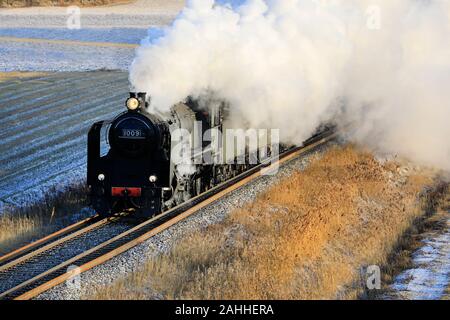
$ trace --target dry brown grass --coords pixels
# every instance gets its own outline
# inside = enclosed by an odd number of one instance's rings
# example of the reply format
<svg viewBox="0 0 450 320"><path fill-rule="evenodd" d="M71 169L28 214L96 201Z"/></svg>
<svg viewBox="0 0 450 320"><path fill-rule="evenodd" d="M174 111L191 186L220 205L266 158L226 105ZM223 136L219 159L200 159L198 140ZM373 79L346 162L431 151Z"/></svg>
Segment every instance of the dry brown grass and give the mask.
<svg viewBox="0 0 450 320"><path fill-rule="evenodd" d="M17 237L18 235L28 233L40 227L41 223L40 219L37 219L24 216L17 218L10 214L7 214L0 216L0 243L6 243Z"/></svg>
<svg viewBox="0 0 450 320"><path fill-rule="evenodd" d="M85 185L75 185L62 192L57 192L52 189L42 202L23 208L18 208L5 212L0 215L0 256L13 250L34 240L49 234L74 222L74 220L83 218L82 213L78 218L72 215L79 214L81 210L87 206L86 189Z"/></svg>
<svg viewBox="0 0 450 320"><path fill-rule="evenodd" d="M38 72L0 72L0 82L2 82L13 79L20 79L37 77L46 75L46 73Z"/></svg>
<svg viewBox="0 0 450 320"><path fill-rule="evenodd" d="M420 190L433 182L430 178L419 175L402 176L396 163L379 164L370 154L358 151L351 147L332 149L303 172L297 172L260 196L255 202L235 211L223 222L183 238L175 245L170 253L148 261L144 269L108 287L98 287L96 295L87 298L102 299L140 299L151 298L184 299L351 299L363 296L365 292L360 270L367 265L385 265L405 232L421 214Z"/></svg>
<svg viewBox="0 0 450 320"><path fill-rule="evenodd" d="M450 300L450 286L448 286L442 299L443 300Z"/></svg>

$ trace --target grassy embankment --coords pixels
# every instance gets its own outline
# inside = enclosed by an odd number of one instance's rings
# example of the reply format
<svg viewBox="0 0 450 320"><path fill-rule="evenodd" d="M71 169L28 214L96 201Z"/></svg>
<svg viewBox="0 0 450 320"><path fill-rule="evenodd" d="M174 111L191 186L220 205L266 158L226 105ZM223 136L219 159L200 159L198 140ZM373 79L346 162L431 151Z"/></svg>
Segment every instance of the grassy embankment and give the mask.
<svg viewBox="0 0 450 320"><path fill-rule="evenodd" d="M269 189L253 203L231 213L225 221L189 235L178 242L169 253L148 261L143 269L107 287L95 288L96 294L86 298L103 299L144 299L148 298L185 299L349 299L372 296L373 292L366 292L366 276L362 270L369 265L382 265L385 283L407 262L390 267L395 252L401 253L406 243L403 236L430 210L441 195L442 187L422 192L426 186L437 185L430 175L406 170L393 161L381 165L370 154L358 151L351 147L333 149L314 162L303 172L298 172Z"/></svg>
<svg viewBox="0 0 450 320"><path fill-rule="evenodd" d="M87 204L87 200L86 196L87 192L85 185L76 185L68 188L64 191L57 192L56 190L50 191L43 201L24 208L15 208L9 211L1 213L0 218L0 255L5 254L19 247L53 232L68 225L73 222L73 215L79 213Z"/></svg>

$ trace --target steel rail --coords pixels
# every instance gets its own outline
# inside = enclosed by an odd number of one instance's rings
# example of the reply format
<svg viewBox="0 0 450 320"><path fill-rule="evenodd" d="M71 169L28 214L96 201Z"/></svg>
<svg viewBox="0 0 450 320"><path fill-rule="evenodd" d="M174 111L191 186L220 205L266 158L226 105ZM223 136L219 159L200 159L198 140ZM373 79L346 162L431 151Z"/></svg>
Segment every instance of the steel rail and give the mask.
<svg viewBox="0 0 450 320"><path fill-rule="evenodd" d="M167 229L227 195L265 174L294 159L307 154L335 138L337 134L333 132L326 132L309 140L307 145L290 149L278 157L275 157L225 182L182 204L136 226L86 251L65 261L58 265L0 294L0 299L11 299L24 300L31 299L48 290L70 279L123 253ZM70 271L66 268L74 264L78 267Z"/></svg>

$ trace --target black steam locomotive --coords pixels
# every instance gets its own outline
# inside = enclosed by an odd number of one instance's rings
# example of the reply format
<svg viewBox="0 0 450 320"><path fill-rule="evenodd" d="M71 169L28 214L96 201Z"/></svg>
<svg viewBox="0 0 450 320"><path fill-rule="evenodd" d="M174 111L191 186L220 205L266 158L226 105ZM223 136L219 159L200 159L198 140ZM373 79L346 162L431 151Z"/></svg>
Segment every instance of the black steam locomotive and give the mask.
<svg viewBox="0 0 450 320"><path fill-rule="evenodd" d="M176 206L220 183L242 172L256 162L244 161L245 164L238 164L233 161L226 161L221 138L214 139L211 133L215 130L222 132L227 106L223 103L214 103L202 108L198 102L191 99L173 106L169 114L161 115L150 114L147 110L146 93L132 93L126 102L127 110L111 121L102 121L94 124L89 131L88 140L87 182L90 189L91 206L101 215L106 216L131 210L138 216L153 216L168 208ZM213 160L206 163L193 161L206 156ZM192 139L193 134L204 137L209 135L209 139ZM176 138L178 148L172 147ZM245 149L240 153L248 153ZM232 157L237 157L234 151Z"/></svg>
<svg viewBox="0 0 450 320"><path fill-rule="evenodd" d="M227 133L228 106L225 102L212 100L201 103L190 98L173 106L167 114L152 114L148 112L148 104L145 93L131 93L126 102L127 110L110 121L102 121L94 124L88 134L87 182L90 190L91 206L102 216L109 216L119 213L131 211L136 216L151 217L180 204L228 180L250 168L264 162L288 147L279 145L279 137L259 132L256 137L243 136L244 143L235 143L239 138L232 136L230 140ZM304 142L304 146L332 134L335 130L335 125L322 125L311 138Z"/></svg>

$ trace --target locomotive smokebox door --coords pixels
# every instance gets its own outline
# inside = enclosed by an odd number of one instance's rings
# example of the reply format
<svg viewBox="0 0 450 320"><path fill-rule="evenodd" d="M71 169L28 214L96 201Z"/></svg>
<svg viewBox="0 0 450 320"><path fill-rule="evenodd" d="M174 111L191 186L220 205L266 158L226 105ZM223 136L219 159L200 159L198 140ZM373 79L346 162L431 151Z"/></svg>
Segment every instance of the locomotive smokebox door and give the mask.
<svg viewBox="0 0 450 320"><path fill-rule="evenodd" d="M131 93L126 102L127 111L119 115L111 121L98 123L90 129L88 141L88 182L92 206L101 215L107 216L123 212L134 211L136 216L150 217L160 213L163 208L162 189L171 187L170 172L170 132L167 122L155 115L149 114L146 109L147 103L145 93ZM107 122L107 140L110 148L106 155L101 156L100 131Z"/></svg>

